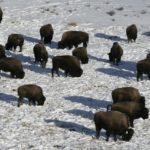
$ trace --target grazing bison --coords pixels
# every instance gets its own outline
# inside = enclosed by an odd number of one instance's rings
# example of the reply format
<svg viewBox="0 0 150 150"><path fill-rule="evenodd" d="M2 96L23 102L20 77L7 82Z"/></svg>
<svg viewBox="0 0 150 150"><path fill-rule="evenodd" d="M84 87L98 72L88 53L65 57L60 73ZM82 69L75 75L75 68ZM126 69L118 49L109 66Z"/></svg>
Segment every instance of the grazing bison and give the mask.
<svg viewBox="0 0 150 150"><path fill-rule="evenodd" d="M102 111L100 112L96 112L94 116L94 120L96 129L96 138L98 139L100 135L100 132L102 128L106 130L106 137L107 135L106 141L110 140L109 139L110 134L113 134L115 142L117 140L116 135L120 135L122 136L122 140L128 141L132 138L134 131L134 130L129 128L130 126L130 124L128 116L123 113L116 111L102 112Z"/></svg>
<svg viewBox="0 0 150 150"><path fill-rule="evenodd" d="M54 72L55 70L57 74L59 77L59 68L65 71L65 72L66 78L68 74L72 76L73 77L80 77L82 75L83 71L80 66L80 62L79 61L76 57L67 55L62 55L64 56L56 56L52 58L52 77L54 76Z"/></svg>
<svg viewBox="0 0 150 150"><path fill-rule="evenodd" d="M46 67L46 64L48 60L48 53L44 45L45 44L38 43L40 44L36 44L33 49L34 54L35 58L35 64L36 62L40 62L40 63L43 69L44 68Z"/></svg>
<svg viewBox="0 0 150 150"><path fill-rule="evenodd" d="M51 24L45 24L47 25L43 25L40 29L40 31L41 41L45 40L44 41L45 44L50 43L51 45L51 41L53 37L54 32L53 29L53 28Z"/></svg>
<svg viewBox="0 0 150 150"><path fill-rule="evenodd" d="M121 87L123 88L118 88L113 90L111 94L112 95L113 103L122 102L128 101L132 101L141 103L145 105L145 97L140 95L139 90L133 87Z"/></svg>
<svg viewBox="0 0 150 150"><path fill-rule="evenodd" d="M0 44L0 58L6 57L5 52L5 47L4 46Z"/></svg>
<svg viewBox="0 0 150 150"><path fill-rule="evenodd" d="M15 52L18 45L20 47L20 51L19 52L23 51L22 50L22 47L24 43L24 39L23 35L19 34L12 34L8 36L8 38L7 42L5 46L6 50L12 50L14 47L14 50Z"/></svg>
<svg viewBox="0 0 150 150"><path fill-rule="evenodd" d="M110 105L107 106L107 110L109 110L111 106L111 110L115 111L119 111L123 113L124 113L129 116L131 125L133 128L133 123L134 119L137 119L141 117L144 119L147 119L149 115L149 110L146 108L144 107L146 106L140 103L132 102L120 102Z"/></svg>
<svg viewBox="0 0 150 150"><path fill-rule="evenodd" d="M37 105L44 105L44 103L46 99L44 95L43 94L42 88L41 87L34 84L25 84L27 85L23 85L19 87L18 88L18 97L19 95L18 102L18 108L23 102L23 98L25 98L29 99L29 105L31 105L31 103L35 105L36 105L36 101L37 103Z"/></svg>
<svg viewBox="0 0 150 150"><path fill-rule="evenodd" d="M20 78L20 79L24 78L25 72L23 71L23 67L21 61L20 61L15 58L11 57L7 57L5 58L1 58L0 61L0 70L4 71L5 72L10 72L12 78L13 78L17 77L15 78Z"/></svg>
<svg viewBox="0 0 150 150"><path fill-rule="evenodd" d="M135 43L137 36L137 28L135 24L131 24L133 25L128 26L126 30L126 34L128 39L128 43L131 41L132 44L132 39Z"/></svg>
<svg viewBox="0 0 150 150"><path fill-rule="evenodd" d="M83 47L87 48L85 47L87 47L88 40L89 42L89 37L88 33L80 31L68 31L64 32L62 36L61 41L58 42L58 49L63 49L68 47L70 50L74 45L75 47L76 48L77 48L79 44L83 43Z"/></svg>
<svg viewBox="0 0 150 150"><path fill-rule="evenodd" d="M108 53L109 57L109 61L112 62L113 62L114 65L116 61L116 65L118 65L121 60L121 58L123 54L123 50L121 46L116 42L114 42L112 47L110 51L110 53Z"/></svg>
<svg viewBox="0 0 150 150"><path fill-rule="evenodd" d="M83 47L78 47L80 48L77 48L72 51L72 55L75 56L80 60L81 60L82 64L84 64L88 63L89 57L88 59L87 53L87 49Z"/></svg>
<svg viewBox="0 0 150 150"><path fill-rule="evenodd" d="M139 81L139 79L143 80L143 74L147 74L149 79L150 79L150 62L149 58L147 59L141 60L137 62L136 66L137 70L137 81Z"/></svg>
<svg viewBox="0 0 150 150"><path fill-rule="evenodd" d="M1 8L0 9L0 23L1 23L3 16L3 12Z"/></svg>

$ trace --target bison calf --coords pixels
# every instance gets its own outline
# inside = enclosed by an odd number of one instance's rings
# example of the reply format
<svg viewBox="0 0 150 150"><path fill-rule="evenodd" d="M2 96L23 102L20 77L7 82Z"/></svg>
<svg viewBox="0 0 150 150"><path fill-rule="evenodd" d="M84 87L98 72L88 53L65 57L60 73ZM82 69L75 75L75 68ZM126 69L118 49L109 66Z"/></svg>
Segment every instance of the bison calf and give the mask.
<svg viewBox="0 0 150 150"><path fill-rule="evenodd" d="M24 77L25 73L23 70L23 67L21 61L20 61L15 58L11 57L7 57L5 58L1 58L0 61L0 70L7 72L10 72L11 73L11 77L16 78L14 77L22 79Z"/></svg>
<svg viewBox="0 0 150 150"><path fill-rule="evenodd" d="M96 129L96 138L99 138L101 129L105 129L106 131L106 137L107 135L106 141L110 140L109 139L110 134L113 134L115 142L117 140L116 135L121 135L123 140L129 141L131 138L134 132L133 129L130 129L130 124L128 116L127 116L123 113L116 111L110 111L108 112L96 112L94 116L94 120Z"/></svg>
<svg viewBox="0 0 150 150"><path fill-rule="evenodd" d="M121 58L123 54L123 50L121 46L116 42L114 42L112 47L110 51L110 53L108 53L109 57L109 61L112 62L113 62L114 65L116 62L116 65L119 65L119 63L121 60Z"/></svg>
<svg viewBox="0 0 150 150"><path fill-rule="evenodd" d="M80 31L68 31L64 32L62 36L61 41L58 42L58 49L63 49L68 47L70 50L74 45L75 47L76 48L77 48L79 44L83 43L83 47L87 48L85 47L87 47L88 40L89 42L89 37L88 33Z"/></svg>
<svg viewBox="0 0 150 150"><path fill-rule="evenodd" d="M137 36L137 28L135 24L131 24L133 25L128 26L126 30L126 34L128 39L128 44L131 40L131 44L133 40L135 43Z"/></svg>
<svg viewBox="0 0 150 150"><path fill-rule="evenodd" d="M29 99L29 105L31 105L31 103L35 105L36 105L36 101L37 103L37 105L44 105L44 103L46 99L44 95L43 94L42 88L41 87L34 84L25 84L27 85L23 85L19 87L18 88L18 97L19 95L18 102L18 108L23 102L23 98L25 98Z"/></svg>
<svg viewBox="0 0 150 150"><path fill-rule="evenodd" d="M73 77L80 77L82 75L83 71L80 66L80 62L79 61L76 57L67 55L62 55L64 56L56 56L52 58L52 77L54 76L54 72L55 70L57 74L59 77L59 68L65 71L65 72L66 78L68 74L72 76Z"/></svg>
<svg viewBox="0 0 150 150"><path fill-rule="evenodd" d="M53 35L54 33L53 28L51 24L45 24L47 25L43 25L40 29L40 31L41 41L45 40L44 41L45 44L50 43L51 43L52 37L53 39Z"/></svg>
<svg viewBox="0 0 150 150"><path fill-rule="evenodd" d="M12 34L8 36L8 38L7 42L5 46L6 50L10 50L14 49L15 52L18 45L20 48L20 53L22 51L22 47L24 43L24 39L23 35L19 34Z"/></svg>
<svg viewBox="0 0 150 150"><path fill-rule="evenodd" d="M45 44L36 44L33 49L35 60L35 64L36 62L40 62L40 63L43 69L44 68L46 67L46 64L48 60L48 53L44 45Z"/></svg>

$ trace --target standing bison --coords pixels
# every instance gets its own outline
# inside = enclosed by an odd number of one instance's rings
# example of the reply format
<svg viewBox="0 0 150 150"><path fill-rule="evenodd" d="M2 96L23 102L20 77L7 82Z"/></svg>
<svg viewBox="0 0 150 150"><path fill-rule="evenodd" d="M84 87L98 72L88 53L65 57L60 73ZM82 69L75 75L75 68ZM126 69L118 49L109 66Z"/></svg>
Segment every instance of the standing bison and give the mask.
<svg viewBox="0 0 150 150"><path fill-rule="evenodd" d="M72 55L75 56L80 60L81 60L82 64L84 64L88 63L89 57L88 59L87 53L87 49L83 47L78 47L80 48L77 48L72 51Z"/></svg>
<svg viewBox="0 0 150 150"><path fill-rule="evenodd" d="M118 88L113 90L111 94L112 95L113 103L122 102L130 101L137 102L141 103L145 105L145 97L140 95L139 90L133 87L121 87L123 88Z"/></svg>
<svg viewBox="0 0 150 150"><path fill-rule="evenodd" d="M44 105L44 103L46 99L44 95L43 94L42 88L41 87L34 84L25 84L27 85L23 85L19 87L18 88L18 97L19 95L18 102L18 108L21 104L22 106L23 100L23 98L25 98L29 99L29 105L34 104L35 106L37 101L37 105Z"/></svg>
<svg viewBox="0 0 150 150"><path fill-rule="evenodd" d="M6 57L5 52L5 47L4 46L0 44L0 58Z"/></svg>
<svg viewBox="0 0 150 150"><path fill-rule="evenodd" d="M0 61L0 70L4 71L5 72L10 72L12 78L20 78L20 79L24 78L25 72L23 71L23 67L21 61L20 61L15 58L11 57L7 57L5 58L1 58Z"/></svg>
<svg viewBox="0 0 150 150"><path fill-rule="evenodd" d="M21 53L22 49L24 43L24 39L23 35L19 34L12 34L8 36L8 38L7 42L5 46L6 50L10 50L14 49L15 52L18 45L20 47L20 51Z"/></svg>
<svg viewBox="0 0 150 150"><path fill-rule="evenodd" d="M40 62L40 63L43 69L44 68L46 67L46 64L48 60L48 53L44 45L45 44L38 43L40 44L36 44L33 48L34 55L35 59L35 64L36 62Z"/></svg>
<svg viewBox="0 0 150 150"><path fill-rule="evenodd" d="M126 34L128 39L128 43L131 42L131 44L133 40L135 43L137 36L137 28L135 24L131 24L133 25L128 26L126 30Z"/></svg>
<svg viewBox="0 0 150 150"><path fill-rule="evenodd" d="M64 56L56 56L52 58L52 77L54 76L54 72L55 70L57 74L59 77L59 68L65 71L65 72L66 78L68 74L72 76L73 77L80 77L82 75L83 71L80 66L80 62L76 57L67 55L62 55Z"/></svg>
<svg viewBox="0 0 150 150"><path fill-rule="evenodd" d="M121 60L121 58L123 54L123 50L121 46L116 42L114 42L112 47L110 51L110 53L108 53L109 57L109 61L112 62L113 62L114 65L116 62L116 65L119 65L119 63Z"/></svg>
<svg viewBox="0 0 150 150"><path fill-rule="evenodd" d="M43 25L40 29L41 42L42 41L44 41L45 44L50 43L51 45L51 41L53 37L54 32L53 29L53 28L51 24L45 24L47 25Z"/></svg>
<svg viewBox="0 0 150 150"><path fill-rule="evenodd" d="M149 79L150 79L150 59L148 58L143 60L138 61L136 65L137 71L137 81L139 81L139 79L143 80L143 74L147 74Z"/></svg>
<svg viewBox="0 0 150 150"><path fill-rule="evenodd" d="M68 47L70 50L74 45L75 47L76 48L77 48L79 44L83 43L83 47L87 48L85 47L87 47L88 40L89 42L89 37L88 33L81 31L68 31L64 32L62 36L61 41L58 42L58 49L63 49Z"/></svg>
<svg viewBox="0 0 150 150"><path fill-rule="evenodd" d="M101 129L105 129L106 131L106 137L107 135L106 141L110 140L109 139L110 134L113 134L115 142L117 139L116 135L121 135L123 140L128 141L132 138L134 131L134 130L129 128L130 126L130 124L128 116L123 113L116 111L102 112L102 111L100 112L96 112L94 116L94 120L96 129L96 136L97 140L99 138Z"/></svg>
<svg viewBox="0 0 150 150"><path fill-rule="evenodd" d="M0 23L1 23L3 16L3 12L1 8L0 9Z"/></svg>

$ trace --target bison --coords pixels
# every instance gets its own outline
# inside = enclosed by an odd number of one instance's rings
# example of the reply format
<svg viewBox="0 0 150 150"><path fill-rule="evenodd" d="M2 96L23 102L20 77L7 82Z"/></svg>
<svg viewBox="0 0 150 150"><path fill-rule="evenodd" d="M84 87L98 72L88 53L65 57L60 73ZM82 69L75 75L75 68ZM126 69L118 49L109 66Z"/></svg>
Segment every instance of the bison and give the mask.
<svg viewBox="0 0 150 150"><path fill-rule="evenodd" d="M1 23L3 16L3 12L1 8L0 9L0 23Z"/></svg>
<svg viewBox="0 0 150 150"><path fill-rule="evenodd" d="M19 98L18 99L18 108L21 104L22 106L23 100L23 98L27 98L29 101L29 105L34 104L35 106L37 101L37 105L44 105L44 103L46 99L44 95L43 94L42 88L40 86L33 84L25 84L27 85L23 85L19 87L18 88L17 90Z"/></svg>
<svg viewBox="0 0 150 150"><path fill-rule="evenodd" d="M145 105L145 97L140 95L139 90L133 87L121 87L123 88L118 88L113 90L111 94L112 95L113 103L122 102L128 101L132 101L141 103Z"/></svg>
<svg viewBox="0 0 150 150"><path fill-rule="evenodd" d="M147 59L145 59L138 61L136 65L137 71L137 81L139 81L139 79L143 80L143 74L147 74L149 79L150 79L150 61L148 57Z"/></svg>
<svg viewBox="0 0 150 150"><path fill-rule="evenodd" d="M55 70L57 74L59 77L59 68L65 71L65 72L66 78L68 74L72 76L73 77L80 77L82 75L83 71L80 66L80 62L76 57L67 55L64 55L60 56L56 56L52 58L52 77L54 77L54 72Z"/></svg>
<svg viewBox="0 0 150 150"><path fill-rule="evenodd" d="M119 42L114 42L112 47L110 51L110 53L108 53L109 57L109 61L114 63L113 64L117 63L115 64L118 65L119 65L119 63L121 60L122 54L123 56L123 51L122 47L117 43Z"/></svg>
<svg viewBox="0 0 150 150"><path fill-rule="evenodd" d="M141 117L144 119L147 119L149 115L149 111L143 104L134 102L120 102L110 105L107 106L107 110L109 110L111 106L111 110L115 111L119 111L123 113L124 113L129 116L131 125L133 128L133 123L134 119L137 119Z"/></svg>
<svg viewBox="0 0 150 150"><path fill-rule="evenodd" d="M128 141L132 138L134 131L134 130L130 128L130 124L128 116L123 113L117 111L113 111L105 112L99 111L101 112L96 112L94 116L94 120L96 129L96 138L98 139L100 135L100 132L102 128L106 130L106 137L107 135L106 141L110 140L109 139L110 134L113 134L115 142L117 140L116 135L118 135L122 136L122 140Z"/></svg>
<svg viewBox="0 0 150 150"><path fill-rule="evenodd" d="M42 41L44 41L45 44L50 43L51 45L51 41L53 37L54 32L53 29L53 28L51 24L45 24L47 25L43 25L40 29L41 42Z"/></svg>
<svg viewBox="0 0 150 150"><path fill-rule="evenodd" d="M10 50L14 49L15 52L18 45L20 47L20 51L19 52L23 51L22 50L22 48L24 43L24 39L23 35L19 34L10 34L8 37L8 38L7 42L5 46L6 50Z"/></svg>
<svg viewBox="0 0 150 150"><path fill-rule="evenodd" d="M131 40L131 44L133 40L135 43L137 36L137 28L135 24L133 24L129 26L126 28L126 33L128 40L128 44Z"/></svg>
<svg viewBox="0 0 150 150"><path fill-rule="evenodd" d="M6 57L5 52L5 47L4 46L0 44L0 58Z"/></svg>
<svg viewBox="0 0 150 150"><path fill-rule="evenodd" d="M44 68L46 67L46 64L48 60L48 53L44 45L45 44L38 43L40 44L36 44L33 48L34 55L35 59L35 64L36 62L40 62L40 63L43 69Z"/></svg>
<svg viewBox="0 0 150 150"><path fill-rule="evenodd" d="M13 78L17 77L15 78L20 78L20 79L24 78L25 72L23 71L23 67L21 61L16 59L16 58L11 57L7 57L5 58L1 58L0 61L0 70L4 71L5 72L10 72L12 78Z"/></svg>
<svg viewBox="0 0 150 150"><path fill-rule="evenodd" d="M79 47L77 48L72 51L72 55L75 56L80 60L81 60L81 63L84 64L88 63L89 57L88 59L87 53L87 49L83 47Z"/></svg>
<svg viewBox="0 0 150 150"><path fill-rule="evenodd" d="M85 47L87 47L88 40L89 42L89 37L88 33L81 31L68 31L64 32L62 36L61 41L58 42L58 49L63 49L68 47L70 50L74 45L75 47L76 48L77 48L79 44L83 43L83 47L87 48Z"/></svg>

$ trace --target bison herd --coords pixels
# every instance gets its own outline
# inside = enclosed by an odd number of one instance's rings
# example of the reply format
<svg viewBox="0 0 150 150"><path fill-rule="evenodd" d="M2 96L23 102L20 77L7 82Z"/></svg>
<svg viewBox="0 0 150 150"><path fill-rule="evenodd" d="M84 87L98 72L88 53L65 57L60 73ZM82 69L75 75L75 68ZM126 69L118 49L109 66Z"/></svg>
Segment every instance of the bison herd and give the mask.
<svg viewBox="0 0 150 150"><path fill-rule="evenodd" d="M104 111L96 112L94 116L94 121L96 129L96 138L99 138L100 132L102 128L106 130L106 139L108 142L110 134L113 134L115 142L117 139L117 135L121 136L122 140L129 141L132 137L134 133L133 126L134 128L134 120L140 117L147 120L149 111L145 106L145 97L140 95L139 91L133 87L122 87L124 88L119 88L112 91L112 96L113 104L107 106L107 110L105 113ZM70 49L75 48L72 52L72 56L68 55L54 56L52 59L52 70L51 72L53 78L54 76L54 71L59 77L59 69L64 70L65 76L80 77L83 73L80 63L87 64L89 60L87 51L87 47L89 39L89 34L85 32L81 31L67 31L63 33L61 40L58 43L58 49L62 49L66 48ZM6 72L10 72L11 78L16 78L23 79L25 75L23 68L22 62L14 57L6 57L5 50L11 50L16 51L18 45L21 53L24 42L24 36L20 34L9 34L6 46L0 45L0 70ZM53 28L51 24L46 24L41 27L39 31L41 37L41 41L33 47L33 52L35 59L35 63L39 62L43 69L45 68L48 60L48 53L44 44L51 44L52 39L54 34ZM44 95L41 87L35 84L27 84L19 87L17 91L19 96L18 101L18 108L23 102L23 98L27 98L29 101L29 105L43 105L46 99ZM108 54L110 62L117 65L121 62L121 58L123 54L123 50L118 42L114 42ZM137 62L137 81L142 80L142 75L147 74L150 80L150 54L148 54L146 59ZM126 28L126 33L128 42L135 42L137 37L137 28L134 24ZM3 13L1 8L0 11L0 23L2 20ZM82 47L78 47L80 43L84 45Z"/></svg>

